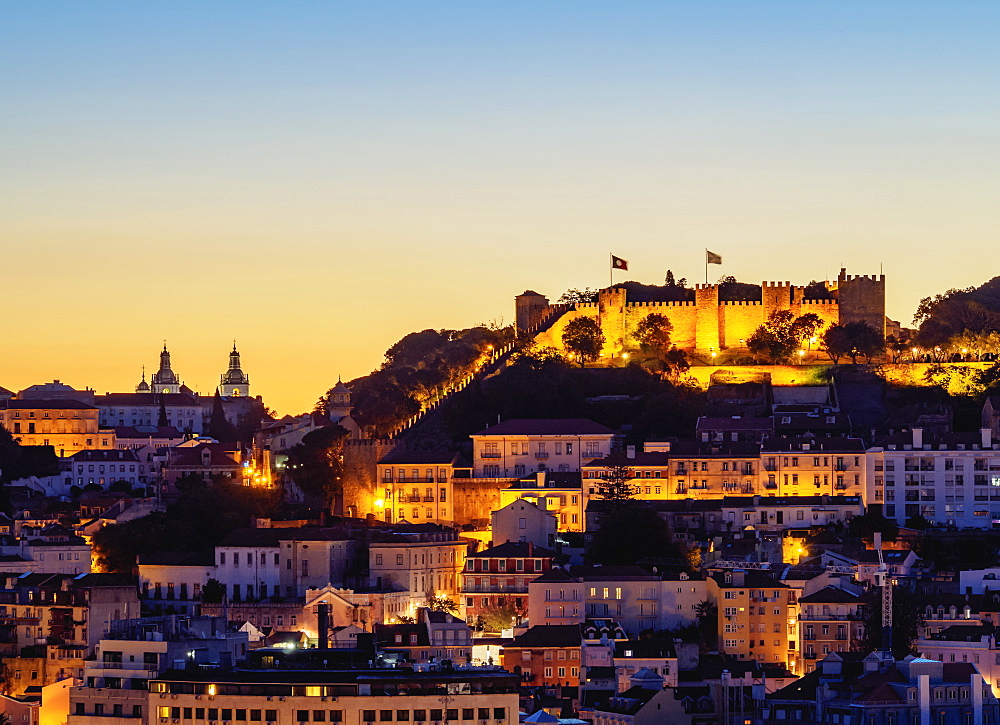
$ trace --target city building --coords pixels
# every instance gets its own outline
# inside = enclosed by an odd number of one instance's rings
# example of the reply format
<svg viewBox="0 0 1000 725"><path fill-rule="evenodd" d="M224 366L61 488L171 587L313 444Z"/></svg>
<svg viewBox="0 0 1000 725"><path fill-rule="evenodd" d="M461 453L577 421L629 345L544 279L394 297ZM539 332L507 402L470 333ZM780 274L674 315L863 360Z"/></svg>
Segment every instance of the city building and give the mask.
<svg viewBox="0 0 1000 725"><path fill-rule="evenodd" d="M556 472L579 472L586 462L610 454L614 432L605 426L583 418L570 419L509 419L472 434L473 446L473 478L520 478L540 470L550 470Z"/></svg>
<svg viewBox="0 0 1000 725"><path fill-rule="evenodd" d="M718 606L718 636L720 649L728 655L741 659L754 659L762 663L778 663L795 672L798 659L797 638L788 628L797 622L798 609L788 585L761 571L736 569L713 573L707 580L708 599Z"/></svg>
<svg viewBox="0 0 1000 725"><path fill-rule="evenodd" d="M765 438L760 447L761 487L765 493L780 496L864 496L866 491L866 465L864 444L861 439L838 436L778 436Z"/></svg>
<svg viewBox="0 0 1000 725"><path fill-rule="evenodd" d="M539 497L536 503L524 498L520 498L492 512L491 519L491 535L495 541L504 541L531 542L538 546L554 549L558 527L558 518L547 510L547 497Z"/></svg>
<svg viewBox="0 0 1000 725"><path fill-rule="evenodd" d="M500 606L511 605L524 616L527 612L527 599L530 582L551 569L557 553L546 548L536 546L530 542L506 542L467 556L465 563L464 580L461 593L464 599L466 620L473 623L483 610Z"/></svg>
<svg viewBox="0 0 1000 725"><path fill-rule="evenodd" d="M867 466L871 482L866 501L869 505L881 504L883 514L903 526L908 519L922 517L932 523L961 527L990 528L1000 519L1000 452L996 451L991 429L983 428L977 433L957 433L939 434L927 433L921 428L914 427L911 431L892 435L877 441L867 451Z"/></svg>
<svg viewBox="0 0 1000 725"><path fill-rule="evenodd" d="M249 376L244 373L241 368L240 354L237 350L235 342L229 356L229 365L227 371L220 376L219 390L222 397L249 397Z"/></svg>
<svg viewBox="0 0 1000 725"><path fill-rule="evenodd" d="M901 661L883 660L880 654L846 653L833 652L820 661L813 671L767 697L763 713L763 723L801 722L806 723L860 723L876 725L959 725L1000 722L1000 704L972 663L945 663L909 656Z"/></svg>
<svg viewBox="0 0 1000 725"><path fill-rule="evenodd" d="M419 607L429 606L431 597L445 598L460 604L461 580L468 543L460 538L454 529L428 524L408 526L404 524L393 527L390 531L373 533L368 544L368 558L369 586L379 588L385 587L408 592L407 616L414 616Z"/></svg>
<svg viewBox="0 0 1000 725"><path fill-rule="evenodd" d="M518 675L526 685L545 688L554 692L563 687L578 687L580 683L581 649L583 641L580 624L562 625L540 625L531 627L502 648L501 661L503 668Z"/></svg>
<svg viewBox="0 0 1000 725"><path fill-rule="evenodd" d="M116 448L114 431L101 425L98 407L71 399L53 399L30 398L7 400L0 409L0 424L25 446L51 446L58 457L68 457L82 450Z"/></svg>
<svg viewBox="0 0 1000 725"><path fill-rule="evenodd" d="M202 434L205 430L204 416L201 402L197 396L189 392L164 392L153 394L140 392L132 393L109 393L95 397L95 404L100 408L100 420L101 426L110 428L141 427L152 433L151 427L156 425L158 434L160 428L174 428L187 434Z"/></svg>
<svg viewBox="0 0 1000 725"><path fill-rule="evenodd" d="M818 591L800 597L798 618L799 646L803 671L808 672L815 668L816 662L832 652L856 651L861 648L865 633L862 612L861 588L848 585L835 586L828 585Z"/></svg>
<svg viewBox="0 0 1000 725"><path fill-rule="evenodd" d="M402 448L396 448L385 455L377 464L377 474L380 487L374 503L376 515L388 522L399 521L414 523L429 523L453 526L456 518L455 477L456 469L464 468L460 454L451 452L421 451Z"/></svg>
<svg viewBox="0 0 1000 725"><path fill-rule="evenodd" d="M350 725L379 722L442 723L475 722L479 725L518 725L518 677L494 668L444 669L426 672L399 668L338 670L330 669L306 669L301 666L295 669L185 670L171 670L148 683L151 715L159 720L204 720L208 722L256 722L286 725L317 722ZM94 722L72 723L68 725L98 725ZM330 658L327 652L314 651Z"/></svg>

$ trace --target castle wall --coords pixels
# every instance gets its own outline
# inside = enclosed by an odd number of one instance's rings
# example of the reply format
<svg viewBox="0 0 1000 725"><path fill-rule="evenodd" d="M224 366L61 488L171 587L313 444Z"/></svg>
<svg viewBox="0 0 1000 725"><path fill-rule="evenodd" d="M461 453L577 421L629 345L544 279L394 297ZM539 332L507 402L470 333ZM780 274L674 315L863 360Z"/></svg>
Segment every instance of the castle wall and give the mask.
<svg viewBox="0 0 1000 725"><path fill-rule="evenodd" d="M838 278L838 297L841 309L841 322L863 321L885 335L885 276L847 275L843 268Z"/></svg>
<svg viewBox="0 0 1000 725"><path fill-rule="evenodd" d="M389 439L344 440L343 455L342 493L334 508L334 513L342 515L362 515L374 510L374 504L377 479L377 461L396 447L397 441Z"/></svg>
<svg viewBox="0 0 1000 725"><path fill-rule="evenodd" d="M660 314L670 320L672 326L671 341L678 347L685 349L695 348L697 336L697 318L695 302L679 302L631 302L626 305L626 344L628 348L634 349L638 347L638 343L635 338L635 332L639 324L650 314Z"/></svg>
<svg viewBox="0 0 1000 725"><path fill-rule="evenodd" d="M470 479L454 479L453 491L455 524L459 526L466 524L471 524L477 526L489 526L491 522L491 512L501 507L501 489L511 486L510 480Z"/></svg>
<svg viewBox="0 0 1000 725"><path fill-rule="evenodd" d="M560 316L550 328L538 334L535 339L539 345L562 349L562 333L569 322L580 317L591 317L599 323L605 336L604 357L618 356L625 351L639 348L634 333L639 323L649 314L656 313L665 315L673 323L672 341L679 348L704 354L712 350L745 350L745 342L773 311L788 310L796 317L813 312L824 322L823 328L836 323L861 320L884 332L885 328L884 298L885 292L884 277L848 276L842 269L837 284L826 284L836 298L828 300L804 300L804 288L785 282L762 282L760 302L720 302L718 285L696 285L694 302L628 302L624 288L601 290L598 302L577 305ZM550 304L541 314L546 314L554 308Z"/></svg>
<svg viewBox="0 0 1000 725"><path fill-rule="evenodd" d="M745 340L750 337L765 320L764 307L761 302L742 301L722 302L719 308L719 340L721 349L746 347Z"/></svg>

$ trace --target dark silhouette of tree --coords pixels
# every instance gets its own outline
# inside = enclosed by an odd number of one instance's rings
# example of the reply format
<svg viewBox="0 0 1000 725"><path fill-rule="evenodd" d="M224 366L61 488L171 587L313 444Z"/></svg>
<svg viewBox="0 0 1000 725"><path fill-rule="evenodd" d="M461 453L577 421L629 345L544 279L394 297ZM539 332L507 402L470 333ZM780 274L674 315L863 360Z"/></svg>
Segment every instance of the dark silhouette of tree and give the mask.
<svg viewBox="0 0 1000 725"><path fill-rule="evenodd" d="M910 349L910 341L904 334L899 337L892 335L888 335L885 340L885 347L890 357L891 363L898 363L904 355L908 353Z"/></svg>
<svg viewBox="0 0 1000 725"><path fill-rule="evenodd" d="M839 359L846 356L851 358L852 364L857 364L858 357L864 357L867 362L884 352L885 346L885 340L879 331L862 321L853 321L843 324L836 324L829 327L822 336L823 346L826 353L835 364L839 364Z"/></svg>
<svg viewBox="0 0 1000 725"><path fill-rule="evenodd" d="M348 431L338 425L329 425L311 432L304 436L301 443L293 447L289 452L285 467L286 473L312 501L320 505L329 505L333 497L341 492L343 471L342 457L343 441L349 436Z"/></svg>
<svg viewBox="0 0 1000 725"><path fill-rule="evenodd" d="M577 356L581 367L588 361L596 360L600 355L605 340L604 335L598 323L590 317L580 317L573 320L566 325L562 334L562 342L565 347Z"/></svg>
<svg viewBox="0 0 1000 725"><path fill-rule="evenodd" d="M893 590L893 641L892 650L894 658L899 659L915 653L914 646L922 620L915 595L907 587L895 586ZM881 587L871 587L862 597L864 628L862 649L882 650L882 632Z"/></svg>
<svg viewBox="0 0 1000 725"><path fill-rule="evenodd" d="M803 289L803 299L812 300L828 300L833 299L833 295L827 288L825 283L813 280Z"/></svg>
<svg viewBox="0 0 1000 725"><path fill-rule="evenodd" d="M209 578L203 586L201 590L201 600L203 603L214 604L222 603L225 596L225 588L220 581L214 578Z"/></svg>
<svg viewBox="0 0 1000 725"><path fill-rule="evenodd" d="M165 427L169 425L165 402L165 394L161 392L160 395L160 405L157 425L161 427Z"/></svg>
<svg viewBox="0 0 1000 725"><path fill-rule="evenodd" d="M602 470L597 488L599 497L604 500L612 502L612 505L618 506L633 499L634 493L634 487L631 482L634 477L634 469L628 465L628 459L619 449L609 456L608 467Z"/></svg>
<svg viewBox="0 0 1000 725"><path fill-rule="evenodd" d="M213 405L208 428L208 435L221 442L231 442L235 440L235 428L229 421L226 416L224 407L220 392L217 387L213 399Z"/></svg>
<svg viewBox="0 0 1000 725"><path fill-rule="evenodd" d="M695 609L698 631L701 636L702 641L708 649L717 649L718 627L718 608L716 604L708 600L704 600L695 605Z"/></svg>
<svg viewBox="0 0 1000 725"><path fill-rule="evenodd" d="M880 511L876 513L873 509L869 509L865 514L852 517L848 524L848 530L852 536L859 538L872 539L875 532L881 532L885 540L893 541L897 538L899 528L895 521L886 518Z"/></svg>
<svg viewBox="0 0 1000 725"><path fill-rule="evenodd" d="M665 281L665 286L670 287L676 286L675 278L672 270L668 269L666 272Z"/></svg>
<svg viewBox="0 0 1000 725"><path fill-rule="evenodd" d="M685 553L673 542L669 527L656 513L653 509L636 501L614 506L602 517L599 527L593 536L587 555L588 563L611 565L632 565L645 558L663 558L675 560L681 565L686 561Z"/></svg>
<svg viewBox="0 0 1000 725"><path fill-rule="evenodd" d="M562 294L558 300L558 304L571 304L592 303L598 301L599 292L590 288L578 289L573 288L566 291Z"/></svg>

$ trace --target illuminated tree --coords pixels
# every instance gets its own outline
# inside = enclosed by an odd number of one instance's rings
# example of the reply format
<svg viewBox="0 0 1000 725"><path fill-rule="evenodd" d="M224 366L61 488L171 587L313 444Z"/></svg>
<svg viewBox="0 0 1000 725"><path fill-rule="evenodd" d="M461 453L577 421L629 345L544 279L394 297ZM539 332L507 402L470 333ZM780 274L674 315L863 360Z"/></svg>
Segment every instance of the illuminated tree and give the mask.
<svg viewBox="0 0 1000 725"><path fill-rule="evenodd" d="M605 339L604 335L598 323L590 317L580 317L567 324L562 334L562 343L568 350L577 355L581 368L588 361L596 360L600 355Z"/></svg>
<svg viewBox="0 0 1000 725"><path fill-rule="evenodd" d="M822 325L821 319L813 312L796 318L790 310L776 310L770 313L766 321L747 340L747 347L756 355L764 355L775 363L787 360L803 341L812 337Z"/></svg>
<svg viewBox="0 0 1000 725"><path fill-rule="evenodd" d="M598 301L598 291L589 288L579 289L573 289L566 290L557 301L558 304L571 304L592 303Z"/></svg>
<svg viewBox="0 0 1000 725"><path fill-rule="evenodd" d="M666 316L656 313L652 313L643 318L637 326L634 336L639 343L641 349L645 352L653 354L656 358L662 361L671 347L672 324Z"/></svg>

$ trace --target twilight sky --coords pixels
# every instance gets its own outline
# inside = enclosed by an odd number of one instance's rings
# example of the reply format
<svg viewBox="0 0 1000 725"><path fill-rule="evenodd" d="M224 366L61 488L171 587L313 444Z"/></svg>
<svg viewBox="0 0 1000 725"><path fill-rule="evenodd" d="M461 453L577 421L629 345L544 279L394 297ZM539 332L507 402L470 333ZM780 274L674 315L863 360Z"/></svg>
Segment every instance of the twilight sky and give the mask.
<svg viewBox="0 0 1000 725"><path fill-rule="evenodd" d="M919 297L994 277L1000 217L1000 4L993 2L505 2L42 2L0 4L0 332L0 386L15 390L54 378L101 391L131 389L167 338L178 374L195 390L212 393L236 337L255 393L283 414L305 411L332 383L371 371L394 340L413 330L512 320L513 296L529 287L555 298L567 287L607 285L609 251L630 260L630 278L659 284L667 267L692 281L704 281L704 247L724 255L710 275L732 274L744 281L825 279L838 272L888 274L888 314L908 324Z"/></svg>

